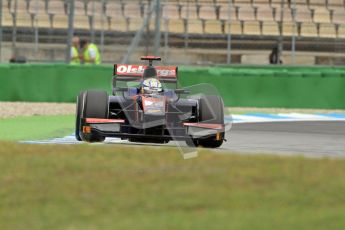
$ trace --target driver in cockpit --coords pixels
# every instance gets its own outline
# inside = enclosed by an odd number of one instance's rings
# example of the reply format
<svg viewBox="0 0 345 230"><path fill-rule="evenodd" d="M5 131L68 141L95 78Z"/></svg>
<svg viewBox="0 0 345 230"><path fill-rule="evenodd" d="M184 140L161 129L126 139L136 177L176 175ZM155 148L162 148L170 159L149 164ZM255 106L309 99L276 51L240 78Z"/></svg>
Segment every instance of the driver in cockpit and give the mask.
<svg viewBox="0 0 345 230"><path fill-rule="evenodd" d="M162 85L158 79L152 77L152 78L145 79L142 83L140 89L140 94L154 95L158 95L159 94L163 91L162 86Z"/></svg>
<svg viewBox="0 0 345 230"><path fill-rule="evenodd" d="M142 95L148 96L150 97L154 97L161 94L163 91L162 85L159 80L153 77L145 79L142 83L139 89L139 93L137 98L137 102L141 109L143 109L142 104Z"/></svg>

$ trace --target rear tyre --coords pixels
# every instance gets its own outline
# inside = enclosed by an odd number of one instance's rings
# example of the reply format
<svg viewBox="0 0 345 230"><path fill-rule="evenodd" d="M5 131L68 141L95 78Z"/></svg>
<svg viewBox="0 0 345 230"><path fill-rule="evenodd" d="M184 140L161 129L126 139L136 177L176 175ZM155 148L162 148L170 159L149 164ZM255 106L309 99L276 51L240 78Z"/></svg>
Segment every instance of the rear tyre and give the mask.
<svg viewBox="0 0 345 230"><path fill-rule="evenodd" d="M83 98L84 98L83 102L82 113L81 112L83 118L97 118L106 119L108 118L109 108L109 97L107 93L103 91L86 91L84 94ZM81 140L89 142L101 142L105 140L105 137L96 133L92 133L86 134L80 131L82 126L80 126L79 129L79 135L81 139Z"/></svg>
<svg viewBox="0 0 345 230"><path fill-rule="evenodd" d="M214 95L207 95L200 98L199 103L199 122L203 123L216 124L224 124L224 107L223 102L221 97ZM223 142L224 136L224 132L222 132L219 140L217 140L216 135L213 135L205 137L194 139L187 141L187 145L192 146L193 143L196 146L201 146L207 148L216 148L221 146Z"/></svg>

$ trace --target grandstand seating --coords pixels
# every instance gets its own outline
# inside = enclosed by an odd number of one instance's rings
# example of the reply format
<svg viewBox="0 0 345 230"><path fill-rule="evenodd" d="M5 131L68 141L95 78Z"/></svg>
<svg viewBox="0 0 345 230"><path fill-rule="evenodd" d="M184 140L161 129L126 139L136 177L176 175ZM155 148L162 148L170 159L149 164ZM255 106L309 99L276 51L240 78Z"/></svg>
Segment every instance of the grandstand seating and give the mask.
<svg viewBox="0 0 345 230"><path fill-rule="evenodd" d="M199 18L203 20L216 20L217 18L216 12L216 8L214 6L210 5L202 5L201 7L200 5L199 12Z"/></svg>
<svg viewBox="0 0 345 230"><path fill-rule="evenodd" d="M345 19L345 0L295 0L296 6L285 2L283 6L280 0L232 0L230 8L231 33L238 35L267 36L275 36L279 34L279 26L282 20L283 36L291 36L294 32L292 27L296 28L295 34L303 37L340 38L345 37L344 33ZM197 0L193 1L183 0L175 1L162 1L162 31L167 31L173 33L207 34L222 35L227 33L228 10L229 12L228 0ZM76 29L88 29L119 31L137 31L141 26L149 5L149 1L145 0L136 1L107 0L104 5L98 0L74 0L75 7L74 24ZM16 26L21 27L32 27L36 26L44 28L68 28L68 10L64 0L29 0L17 1L17 9L15 9L14 2L3 0L3 26L12 26L16 14Z"/></svg>
<svg viewBox="0 0 345 230"><path fill-rule="evenodd" d="M335 10L333 13L332 18L332 22L336 24L344 24L345 20L345 9L343 8L342 8Z"/></svg>
<svg viewBox="0 0 345 230"><path fill-rule="evenodd" d="M197 36L203 35L219 37L226 35L229 29L234 36L243 36L247 35L252 38L265 36L274 37L280 34L279 29L282 25L282 35L287 36L297 35L301 38L345 38L345 0L295 0L295 5L285 2L282 9L281 0L231 0L231 6L228 5L228 0L171 0L161 1L162 13L161 30L178 35L188 33ZM74 0L74 27L78 30L88 31L92 28L96 30L127 32L135 32L142 26L143 20L147 13L152 1L144 0L127 1L121 0L107 0L104 4L99 0ZM36 27L54 29L67 29L69 8L65 0L18 0L17 9L15 9L14 1L3 0L2 22L4 27L12 27L16 19L16 27L31 28ZM230 8L230 26L228 23L229 15ZM150 26L155 23L151 22Z"/></svg>
<svg viewBox="0 0 345 230"><path fill-rule="evenodd" d="M309 7L312 9L321 9L326 7L326 1L324 0L309 0Z"/></svg>
<svg viewBox="0 0 345 230"><path fill-rule="evenodd" d="M341 38L345 38L345 25L341 25L339 26L338 24L338 37Z"/></svg>
<svg viewBox="0 0 345 230"><path fill-rule="evenodd" d="M9 8L8 2L4 1L2 1L2 10L3 8L2 16L2 20L3 26L9 26L9 27L13 26L12 16L11 16Z"/></svg>
<svg viewBox="0 0 345 230"><path fill-rule="evenodd" d="M88 1L86 5L86 13L88 17L89 21L90 28L98 28L103 29L107 28L105 24L107 23L105 16L105 8L100 1Z"/></svg>
<svg viewBox="0 0 345 230"><path fill-rule="evenodd" d="M165 19L179 19L181 18L179 12L179 7L178 5L174 5L166 4L168 5L164 5L162 11L162 18Z"/></svg>
<svg viewBox="0 0 345 230"><path fill-rule="evenodd" d="M179 6L175 4L167 4L162 8L163 30L166 32L180 33L184 33L185 32L184 28L184 24L183 21L180 16L179 10Z"/></svg>
<svg viewBox="0 0 345 230"><path fill-rule="evenodd" d="M143 18L145 14L146 6L147 5L135 3L126 3L124 6L124 16L126 20L127 24L127 31L134 31L138 30L141 26L143 22Z"/></svg>
<svg viewBox="0 0 345 230"><path fill-rule="evenodd" d="M200 18L198 16L198 9L197 5L192 5L186 4L188 5L183 5L181 9L181 17L182 19L187 20L192 19L192 20Z"/></svg>
<svg viewBox="0 0 345 230"><path fill-rule="evenodd" d="M270 0L253 0L252 2L252 6L255 7L259 8L264 7L264 8L271 7L270 2Z"/></svg>
<svg viewBox="0 0 345 230"><path fill-rule="evenodd" d="M17 1L17 8L15 8L15 6L14 1L10 2L9 3L9 10L12 17L12 21L16 21L16 25L19 27L32 27L32 21L29 13L28 12L28 6L26 2L24 1Z"/></svg>
<svg viewBox="0 0 345 230"><path fill-rule="evenodd" d="M262 7L258 7L256 17L257 20L260 21L269 22L273 22L275 20L273 16L274 15L273 13L273 9L268 6L260 6Z"/></svg>
<svg viewBox="0 0 345 230"><path fill-rule="evenodd" d="M247 6L251 4L251 0L233 0L233 4L236 6L240 6L239 7L243 6ZM224 1L225 3L228 1Z"/></svg>
<svg viewBox="0 0 345 230"><path fill-rule="evenodd" d="M231 33L234 34L242 34L243 28L243 26L238 19L238 8L230 8L230 22ZM228 33L227 29L228 25L227 24L229 17L228 10L229 12L228 6L226 5L224 5L220 7L219 14L219 19L221 23L221 29L222 33Z"/></svg>
<svg viewBox="0 0 345 230"><path fill-rule="evenodd" d="M291 22L285 22L287 23L283 23L282 28L282 32L284 36L290 36L294 35L297 36L301 35L300 30L300 26L302 25Z"/></svg>
<svg viewBox="0 0 345 230"><path fill-rule="evenodd" d="M244 25L243 32L244 35L261 35L261 31L260 24L258 21L244 21Z"/></svg>
<svg viewBox="0 0 345 230"><path fill-rule="evenodd" d="M220 34L224 33L222 31L222 25L218 22L220 21L214 20L207 20L202 22L204 23L203 26L203 33L208 34Z"/></svg>
<svg viewBox="0 0 345 230"><path fill-rule="evenodd" d="M278 24L279 23L275 22L271 21L273 22L261 22L262 32L263 35L270 35L275 36L279 35ZM285 33L282 34L286 35Z"/></svg>
<svg viewBox="0 0 345 230"><path fill-rule="evenodd" d="M282 1L280 0L273 0L269 1L271 2L271 7L274 8L280 8L282 5ZM283 1L283 7L289 7L289 6L287 2L288 1Z"/></svg>
<svg viewBox="0 0 345 230"><path fill-rule="evenodd" d="M300 5L296 10L296 20L297 22L308 23L312 23L313 21L313 13L307 5Z"/></svg>
<svg viewBox="0 0 345 230"><path fill-rule="evenodd" d="M110 2L106 5L105 14L107 18L108 28L108 29L114 31L126 31L127 29L126 19L124 18L123 13L123 4L122 4L119 2Z"/></svg>
<svg viewBox="0 0 345 230"><path fill-rule="evenodd" d="M282 19L281 17L283 16L283 22L293 22L293 17L292 10L289 8L284 8L283 11L279 10L275 12L275 21L281 21ZM300 22L300 18L298 18L298 21L296 17L296 21ZM303 17L303 18L308 17L309 19L309 13L308 16ZM303 12L302 15L303 16L304 16ZM310 19L311 21L311 18Z"/></svg>
<svg viewBox="0 0 345 230"><path fill-rule="evenodd" d="M317 27L315 23L310 22L306 22L301 24L301 28L300 35L306 37L316 37L318 36Z"/></svg>
<svg viewBox="0 0 345 230"><path fill-rule="evenodd" d="M199 17L202 22L202 29L203 33L209 33L214 34L212 33L218 34L216 33L221 33L220 27L218 21L217 23L217 19L216 8L212 5L204 5L199 7ZM207 29L206 26L206 21L207 23Z"/></svg>
<svg viewBox="0 0 345 230"><path fill-rule="evenodd" d="M331 22L330 13L328 9L324 8L316 8L314 12L314 14L313 21L317 23L329 23Z"/></svg>
<svg viewBox="0 0 345 230"><path fill-rule="evenodd" d="M239 8L238 17L240 21L256 21L254 10L253 8L249 7L241 7Z"/></svg>
<svg viewBox="0 0 345 230"><path fill-rule="evenodd" d="M74 11L74 26L77 28L85 29L89 29L88 17L87 17L86 13L85 2L78 0L76 0L74 3L75 8Z"/></svg>
<svg viewBox="0 0 345 230"><path fill-rule="evenodd" d="M201 34L202 32L202 22L199 20L188 20L184 22L185 25L189 25L188 26L185 31L189 33L196 34Z"/></svg>
<svg viewBox="0 0 345 230"><path fill-rule="evenodd" d="M318 30L319 31L318 33L319 37L325 37L332 38L336 38L337 36L336 32L336 28L334 24L328 23L323 23L321 24L317 24Z"/></svg>
<svg viewBox="0 0 345 230"><path fill-rule="evenodd" d="M44 1L40 0L34 0L36 1L31 1L29 2L28 11L31 17L31 20L32 26L43 27L50 27L50 21L48 13L47 15L46 5Z"/></svg>
<svg viewBox="0 0 345 230"><path fill-rule="evenodd" d="M51 27L56 28L65 28L67 24L68 21L66 16L65 13L65 6L63 2L58 0L52 1L54 0L51 0L48 2L47 13L49 15L50 25Z"/></svg>
<svg viewBox="0 0 345 230"><path fill-rule="evenodd" d="M220 7L219 15L219 19L222 20L228 20L228 10L229 10L227 6L225 5L224 5ZM238 9L231 7L230 10L230 21L237 21L238 19Z"/></svg>
<svg viewBox="0 0 345 230"><path fill-rule="evenodd" d="M342 0L329 0L327 1L327 5L326 7L331 10L334 10L344 8L344 6L345 2Z"/></svg>

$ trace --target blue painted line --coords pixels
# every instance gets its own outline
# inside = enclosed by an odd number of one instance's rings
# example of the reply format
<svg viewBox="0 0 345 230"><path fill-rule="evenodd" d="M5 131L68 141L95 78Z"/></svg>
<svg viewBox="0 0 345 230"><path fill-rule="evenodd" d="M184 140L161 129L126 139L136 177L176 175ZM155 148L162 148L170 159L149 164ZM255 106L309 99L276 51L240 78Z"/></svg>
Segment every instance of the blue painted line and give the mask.
<svg viewBox="0 0 345 230"><path fill-rule="evenodd" d="M241 120L242 119L237 119L230 116L225 116L224 119L224 121L229 122Z"/></svg>
<svg viewBox="0 0 345 230"><path fill-rule="evenodd" d="M283 116L279 115L272 114L260 113L245 113L247 114L243 114L245 115L257 117L271 119L289 119L290 117Z"/></svg>
<svg viewBox="0 0 345 230"><path fill-rule="evenodd" d="M328 117L341 119L345 119L345 114L338 113L334 113L326 114L316 113L316 115L318 115Z"/></svg>

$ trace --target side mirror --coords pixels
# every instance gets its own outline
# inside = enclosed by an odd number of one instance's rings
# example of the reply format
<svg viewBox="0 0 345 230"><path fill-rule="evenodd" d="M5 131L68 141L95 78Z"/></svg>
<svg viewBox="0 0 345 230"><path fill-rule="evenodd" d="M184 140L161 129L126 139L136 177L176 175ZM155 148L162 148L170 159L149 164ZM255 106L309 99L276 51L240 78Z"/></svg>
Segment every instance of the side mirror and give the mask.
<svg viewBox="0 0 345 230"><path fill-rule="evenodd" d="M126 87L117 87L113 89L115 90L114 91L120 92L124 92L128 91L128 88Z"/></svg>
<svg viewBox="0 0 345 230"><path fill-rule="evenodd" d="M188 94L191 92L189 90L181 89L176 89L173 91L177 94Z"/></svg>

